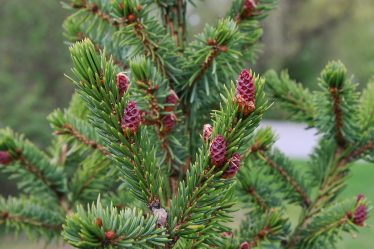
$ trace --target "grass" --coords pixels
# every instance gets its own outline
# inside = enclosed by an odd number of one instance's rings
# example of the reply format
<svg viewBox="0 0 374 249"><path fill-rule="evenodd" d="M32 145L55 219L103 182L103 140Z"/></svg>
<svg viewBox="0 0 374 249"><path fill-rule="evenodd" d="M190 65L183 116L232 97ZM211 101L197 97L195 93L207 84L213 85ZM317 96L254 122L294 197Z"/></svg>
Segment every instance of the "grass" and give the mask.
<svg viewBox="0 0 374 249"><path fill-rule="evenodd" d="M374 166L366 163L358 163L352 166L352 177L349 179L347 188L343 191L340 197L341 199L348 198L355 196L362 192L370 200L374 203ZM367 227L360 229L360 231L357 235L351 234L344 234L342 240L337 247L339 249L349 249L354 248L367 249L371 248L374 243L374 232L369 224L374 224L374 217L372 216L368 218ZM0 249L22 249L26 248L31 249L35 249L44 248L43 243L29 242L22 236L16 239L11 236L6 236L0 237ZM47 249L56 249L56 246L48 246ZM291 220L297 221L297 217L295 215ZM294 209L291 208L291 213L296 213ZM299 161L298 164L305 165L305 163Z"/></svg>

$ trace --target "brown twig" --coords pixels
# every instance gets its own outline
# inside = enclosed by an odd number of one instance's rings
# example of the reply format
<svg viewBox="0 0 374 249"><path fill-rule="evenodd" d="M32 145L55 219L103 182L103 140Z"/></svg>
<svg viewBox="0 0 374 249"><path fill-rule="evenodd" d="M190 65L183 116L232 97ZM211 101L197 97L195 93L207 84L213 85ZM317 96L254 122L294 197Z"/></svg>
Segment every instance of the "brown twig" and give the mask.
<svg viewBox="0 0 374 249"><path fill-rule="evenodd" d="M57 187L54 183L49 181L44 175L42 171L40 171L37 167L32 164L22 155L22 151L18 149L17 151L17 155L16 160L18 160L23 167L29 172L34 175L41 181L53 192L59 201L63 196L63 193L59 191Z"/></svg>
<svg viewBox="0 0 374 249"><path fill-rule="evenodd" d="M260 150L256 152L261 156L261 157L270 167L276 171L294 188L297 193L301 196L305 206L308 207L310 206L311 202L309 198L305 192L303 190L296 180L291 177L283 168L278 165L266 155L263 151Z"/></svg>
<svg viewBox="0 0 374 249"><path fill-rule="evenodd" d="M62 225L58 224L47 224L37 220L21 216L15 216L11 215L8 213L3 211L1 218L2 218L5 220L23 223L26 223L33 226L36 226L51 230L55 230L57 232L61 231L62 227Z"/></svg>
<svg viewBox="0 0 374 249"><path fill-rule="evenodd" d="M260 206L263 211L265 211L269 209L268 205L266 203L261 197L261 195L260 197L252 186L249 186L247 190L247 191L253 198L256 203Z"/></svg>
<svg viewBox="0 0 374 249"><path fill-rule="evenodd" d="M55 134L58 135L64 135L68 134L73 136L74 137L79 141L88 146L99 151L102 155L106 156L109 154L107 150L101 145L92 140L91 140L80 133L69 124L64 124L63 126L64 130L62 131L56 131Z"/></svg>
<svg viewBox="0 0 374 249"><path fill-rule="evenodd" d="M200 67L199 73L197 75L192 82L191 87L190 85L191 90L192 88L196 83L198 81L199 81L206 71L210 66L215 58L219 55L220 51L218 47L217 46L213 46L211 50L210 54L206 60L203 63Z"/></svg>
<svg viewBox="0 0 374 249"><path fill-rule="evenodd" d="M336 140L339 146L342 148L345 146L346 142L345 140L342 132L343 124L342 112L340 108L340 104L341 100L339 94L339 89L335 87L330 87L329 92L330 90L330 94L333 100L333 111L335 115L335 120L336 136Z"/></svg>
<svg viewBox="0 0 374 249"><path fill-rule="evenodd" d="M367 151L368 151L374 148L374 140L372 140L358 148L354 150L345 157L341 161L348 162L356 158L357 158L363 154Z"/></svg>

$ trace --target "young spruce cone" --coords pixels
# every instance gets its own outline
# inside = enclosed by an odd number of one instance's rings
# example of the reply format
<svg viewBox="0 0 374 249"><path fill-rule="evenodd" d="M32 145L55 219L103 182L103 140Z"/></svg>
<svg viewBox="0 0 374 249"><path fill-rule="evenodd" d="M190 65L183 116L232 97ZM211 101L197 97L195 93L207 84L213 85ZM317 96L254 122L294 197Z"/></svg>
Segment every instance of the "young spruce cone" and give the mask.
<svg viewBox="0 0 374 249"><path fill-rule="evenodd" d="M174 92L176 91L170 90L170 94L166 97L165 102L169 106L165 106L164 110L168 112L172 111L175 107L179 99L176 93Z"/></svg>
<svg viewBox="0 0 374 249"><path fill-rule="evenodd" d="M226 143L224 139L221 135L217 135L213 140L210 146L210 155L211 163L216 166L220 166L221 165L225 162L226 158L225 159L226 149Z"/></svg>
<svg viewBox="0 0 374 249"><path fill-rule="evenodd" d="M10 156L9 152L5 151L0 151L0 164L5 164L3 165L9 164L12 160Z"/></svg>
<svg viewBox="0 0 374 249"><path fill-rule="evenodd" d="M245 69L244 69L239 76L237 80L236 96L236 100L238 104L239 109L245 116L249 115L253 111L255 107L254 103L255 101L254 96L255 98L255 88L254 81L252 77L249 72Z"/></svg>
<svg viewBox="0 0 374 249"><path fill-rule="evenodd" d="M239 153L234 153L232 157L229 160L229 165L228 167L222 175L223 179L224 177L225 179L234 177L238 171L240 166L241 158Z"/></svg>
<svg viewBox="0 0 374 249"><path fill-rule="evenodd" d="M129 85L127 76L122 72L121 72L117 74L116 79L116 85L119 91L119 94L121 98L127 90Z"/></svg>
<svg viewBox="0 0 374 249"><path fill-rule="evenodd" d="M353 223L359 226L364 226L364 224L367 218L367 211L366 206L362 204L363 205L358 206L355 211L353 219Z"/></svg>
<svg viewBox="0 0 374 249"><path fill-rule="evenodd" d="M134 101L130 101L127 106L124 110L124 115L122 118L121 123L121 127L125 134L126 134L127 130L129 130L131 134L134 134L137 130L140 124L141 118L139 110L137 107L135 102Z"/></svg>
<svg viewBox="0 0 374 249"><path fill-rule="evenodd" d="M212 125L208 124L205 124L203 127L203 138L204 142L208 141L210 139L213 129Z"/></svg>
<svg viewBox="0 0 374 249"><path fill-rule="evenodd" d="M176 122L176 118L175 114L171 113L171 114L166 115L162 117L162 121L164 128L164 129L166 132L171 130L174 126Z"/></svg>
<svg viewBox="0 0 374 249"><path fill-rule="evenodd" d="M243 4L243 10L242 14L244 17L248 17L252 16L253 13L256 8L256 2L258 1L252 0L245 0Z"/></svg>
<svg viewBox="0 0 374 249"><path fill-rule="evenodd" d="M239 247L239 249L250 249L249 243L246 241L242 243L241 243Z"/></svg>

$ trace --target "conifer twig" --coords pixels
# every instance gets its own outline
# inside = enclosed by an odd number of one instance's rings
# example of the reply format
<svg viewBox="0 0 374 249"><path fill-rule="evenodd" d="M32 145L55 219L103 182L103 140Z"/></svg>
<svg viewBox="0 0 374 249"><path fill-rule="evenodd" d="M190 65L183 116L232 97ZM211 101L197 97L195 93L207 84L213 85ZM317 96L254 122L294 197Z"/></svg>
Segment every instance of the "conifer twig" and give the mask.
<svg viewBox="0 0 374 249"><path fill-rule="evenodd" d="M306 207L309 207L311 203L310 199L309 198L306 193L302 190L301 186L297 183L298 182L291 177L283 168L279 166L261 150L257 150L257 152L259 155L267 164L269 166L280 174L295 190L302 198L304 203Z"/></svg>
<svg viewBox="0 0 374 249"><path fill-rule="evenodd" d="M336 87L332 86L331 85L329 90L331 95L331 96L333 99L333 110L335 114L335 121L336 135L336 139L339 146L344 147L345 143L346 143L342 133L343 119L342 114L343 116L343 114L340 108L340 103L341 101L339 95L339 89Z"/></svg>
<svg viewBox="0 0 374 249"><path fill-rule="evenodd" d="M261 198L261 196L257 194L256 190L251 186L249 186L247 190L247 191L253 198L256 203L260 206L263 211L269 210L269 208L265 201Z"/></svg>
<svg viewBox="0 0 374 249"><path fill-rule="evenodd" d="M99 144L95 141L91 140L80 133L69 124L64 124L63 127L66 130L62 131L56 131L55 134L58 135L67 135L67 134L71 135L77 139L77 140L90 147L99 151L102 155L106 156L109 154L107 150L101 145Z"/></svg>
<svg viewBox="0 0 374 249"><path fill-rule="evenodd" d="M37 226L42 228L54 230L57 232L60 232L62 228L62 225L60 224L50 224L44 223L40 221L26 217L20 216L21 215L14 216L16 215L10 215L7 211L3 210L0 214L0 220L7 221L5 220L11 221L28 224L33 226ZM1 221L0 223L1 225Z"/></svg>

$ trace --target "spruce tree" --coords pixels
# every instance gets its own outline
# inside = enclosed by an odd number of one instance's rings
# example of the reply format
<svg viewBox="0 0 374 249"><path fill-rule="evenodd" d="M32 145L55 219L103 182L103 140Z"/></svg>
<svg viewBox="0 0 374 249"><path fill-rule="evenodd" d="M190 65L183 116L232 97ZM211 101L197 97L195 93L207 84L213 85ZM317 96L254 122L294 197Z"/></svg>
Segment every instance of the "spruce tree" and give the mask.
<svg viewBox="0 0 374 249"><path fill-rule="evenodd" d="M48 241L62 239L75 248L304 248L333 248L343 232L352 232L365 225L370 205L363 194L341 202L337 197L346 184L352 163L358 160L374 160L374 105L370 102L374 97L373 82L360 95L341 62L329 62L319 77L319 91L311 92L292 80L285 71L280 74L270 71L263 77L244 67L249 63L253 63L258 50L256 43L263 32L258 22L275 6L274 0L235 0L227 15L212 26L208 25L192 42L186 42L186 8L194 1L180 0L73 0L63 5L74 13L64 22L65 34L69 41L73 67L68 76L77 88L68 109L54 111L48 118L55 136L48 148L41 150L22 136L8 128L0 131L0 170L19 182L18 187L22 194L17 197L0 198L0 223L12 231L26 232L31 238L44 238ZM320 136L319 142L310 158L307 169L299 170L290 159L273 146L276 137L270 128L256 129L273 100L289 112L292 119L317 129ZM290 203L302 209L297 226L292 227L286 208ZM238 207L247 211L240 227L233 229L228 224Z"/></svg>

